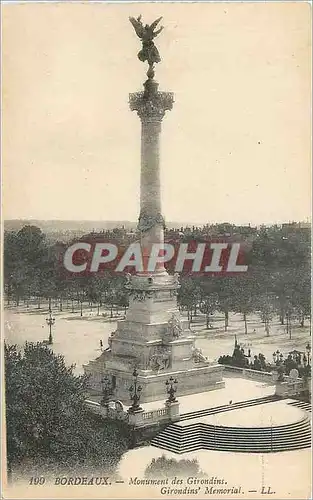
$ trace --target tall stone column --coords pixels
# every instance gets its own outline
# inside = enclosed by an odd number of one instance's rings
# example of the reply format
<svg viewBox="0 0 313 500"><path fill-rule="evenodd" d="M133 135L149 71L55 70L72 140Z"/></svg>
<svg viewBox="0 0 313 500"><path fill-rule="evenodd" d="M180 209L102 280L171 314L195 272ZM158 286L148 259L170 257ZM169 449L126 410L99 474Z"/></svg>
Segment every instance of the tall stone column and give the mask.
<svg viewBox="0 0 313 500"><path fill-rule="evenodd" d="M161 201L160 178L160 145L161 123L166 111L172 109L173 103L173 93L167 92L158 92L158 83L153 80L148 80L149 86L146 85L145 91L130 94L130 109L137 111L141 121L141 163L140 198L140 211L138 227L141 234L141 245L143 257L144 273L147 273L147 266L152 245L155 243L164 244L164 219L162 214ZM160 264L155 270L155 273L165 273L164 265Z"/></svg>
<svg viewBox="0 0 313 500"><path fill-rule="evenodd" d="M157 401L166 397L166 381L169 374L178 378L181 396L224 386L221 380L222 366L211 366L204 356L200 360L195 349L195 338L190 330L188 320L180 316L177 301L177 293L179 286L178 276L167 274L163 262L151 272L147 267L153 244L164 245L164 219L162 215L160 181L160 146L161 124L166 111L171 110L173 105L173 93L158 91L158 85L154 78L154 65L162 60L153 41L163 28L156 29L161 17L148 26L143 24L140 16L130 20L143 46L137 57L143 62L148 62L149 67L143 91L129 94L130 109L137 112L141 121L141 164L139 229L144 268L143 271L127 277L126 289L129 295L129 307L124 320L119 321L116 331L111 335L109 349L105 351L95 360L85 366L85 371L90 377L90 388L99 394L98 381L105 374L110 377L115 398L129 405L129 389L133 382L133 374L135 366L142 389L140 402ZM169 403L173 406L168 409L172 420L178 419L178 403Z"/></svg>

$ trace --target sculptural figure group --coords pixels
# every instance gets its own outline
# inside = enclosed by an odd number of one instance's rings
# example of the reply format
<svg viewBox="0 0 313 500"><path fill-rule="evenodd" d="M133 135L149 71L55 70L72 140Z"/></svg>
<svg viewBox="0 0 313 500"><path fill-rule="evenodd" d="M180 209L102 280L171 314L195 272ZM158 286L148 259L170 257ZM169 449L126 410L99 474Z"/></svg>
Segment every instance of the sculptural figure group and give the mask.
<svg viewBox="0 0 313 500"><path fill-rule="evenodd" d="M139 60L143 62L148 62L149 68L147 74L149 79L154 79L154 64L159 63L161 60L158 50L153 41L156 36L163 30L163 26L156 30L156 28L162 18L162 16L156 20L150 25L143 25L141 18L141 14L137 19L131 16L129 19L133 26L137 35L142 42L142 49L139 51L138 56Z"/></svg>

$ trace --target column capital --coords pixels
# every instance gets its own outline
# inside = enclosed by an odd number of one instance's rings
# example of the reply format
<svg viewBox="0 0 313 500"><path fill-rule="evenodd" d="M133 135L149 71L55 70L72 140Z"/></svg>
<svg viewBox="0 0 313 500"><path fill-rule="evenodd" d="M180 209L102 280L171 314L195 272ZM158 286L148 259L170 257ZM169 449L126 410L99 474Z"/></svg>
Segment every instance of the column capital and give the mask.
<svg viewBox="0 0 313 500"><path fill-rule="evenodd" d="M131 111L136 111L142 122L161 122L163 118L166 111L172 109L174 100L174 96L173 92L156 92L153 94L148 95L143 91L142 91L129 94L129 103Z"/></svg>

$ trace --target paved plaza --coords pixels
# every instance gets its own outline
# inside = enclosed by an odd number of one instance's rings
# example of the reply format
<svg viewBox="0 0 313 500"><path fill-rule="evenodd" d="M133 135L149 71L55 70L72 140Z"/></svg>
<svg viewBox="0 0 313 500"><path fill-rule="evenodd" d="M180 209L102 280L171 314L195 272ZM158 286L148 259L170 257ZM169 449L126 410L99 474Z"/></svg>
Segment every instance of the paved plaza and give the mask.
<svg viewBox="0 0 313 500"><path fill-rule="evenodd" d="M275 385L257 381L247 380L241 377L233 377L225 374L224 378L225 386L224 388L214 390L206 392L202 392L179 397L179 384L178 386L177 393L180 405L180 413L183 414L198 410L225 405L228 405L231 400L234 403L244 400L255 399L273 395L275 391ZM155 401L143 404L145 411L151 411L160 408L164 404L164 400Z"/></svg>
<svg viewBox="0 0 313 500"><path fill-rule="evenodd" d="M241 427L248 428L255 427L259 428L285 425L299 421L307 416L306 412L288 405L287 400L273 402L245 408L235 409L231 411L218 413L216 414L178 422L177 425L183 426L190 425L194 423L202 423L212 425L227 427Z"/></svg>
<svg viewBox="0 0 313 500"><path fill-rule="evenodd" d="M191 326L192 331L196 336L196 346L202 349L204 355L208 357L210 361L217 360L221 354L232 354L235 336L239 342L251 349L251 355L263 353L269 361L272 361L272 353L278 349L285 354L294 349L305 351L305 346L310 339L308 323L303 329L295 325L291 341L278 320L272 322L271 336L267 337L264 330L264 326L256 315L251 315L248 319L248 334L244 334L244 325L240 314L230 314L230 327L226 333L223 327L223 317L217 313L213 318L214 329L207 330L200 317ZM92 309L86 304L81 318L78 305L73 314L70 308L60 313L56 307L53 311L56 321L52 331L54 340L53 349L55 353L64 355L67 364L76 364L76 373L83 373L82 365L95 358L101 353L100 340L102 340L104 350L107 346L107 340L111 333L116 330L116 318L110 319L110 312L102 308L98 317L96 305ZM45 321L48 311L48 304L43 304L40 310L34 305L27 309L24 304L18 307L6 306L4 313L4 336L9 343L16 343L21 345L26 341L42 341L48 339L48 328ZM123 318L122 313L118 318Z"/></svg>

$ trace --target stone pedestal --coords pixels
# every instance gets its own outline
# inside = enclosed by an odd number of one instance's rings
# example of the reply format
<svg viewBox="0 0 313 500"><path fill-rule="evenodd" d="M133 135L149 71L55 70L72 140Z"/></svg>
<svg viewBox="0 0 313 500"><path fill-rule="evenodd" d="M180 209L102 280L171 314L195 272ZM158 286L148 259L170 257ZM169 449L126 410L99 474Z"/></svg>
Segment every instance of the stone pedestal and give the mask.
<svg viewBox="0 0 313 500"><path fill-rule="evenodd" d="M109 375L115 398L127 405L131 404L129 389L133 381L132 374L135 366L138 373L138 384L142 387L140 403L166 399L166 381L171 375L178 380L177 396L202 392L223 387L222 376L223 366L211 363L202 356L200 351L195 348L195 338L190 330L188 321L181 318L177 307L176 294L178 285L176 277L161 274L151 283L146 276L134 276L128 286L130 297L130 303L125 320L118 322L118 326L110 340L110 350L104 351L101 356L84 367L86 373L90 375L90 389L93 394L99 395L102 389L101 382L104 375Z"/></svg>
<svg viewBox="0 0 313 500"><path fill-rule="evenodd" d="M142 409L139 410L134 412L129 412L128 419L128 421L129 425L134 426L139 426L143 424L143 418L144 410Z"/></svg>
<svg viewBox="0 0 313 500"><path fill-rule="evenodd" d="M168 410L170 419L173 422L177 421L180 419L179 410L179 403L178 401L172 402L168 402L168 400L165 404Z"/></svg>

